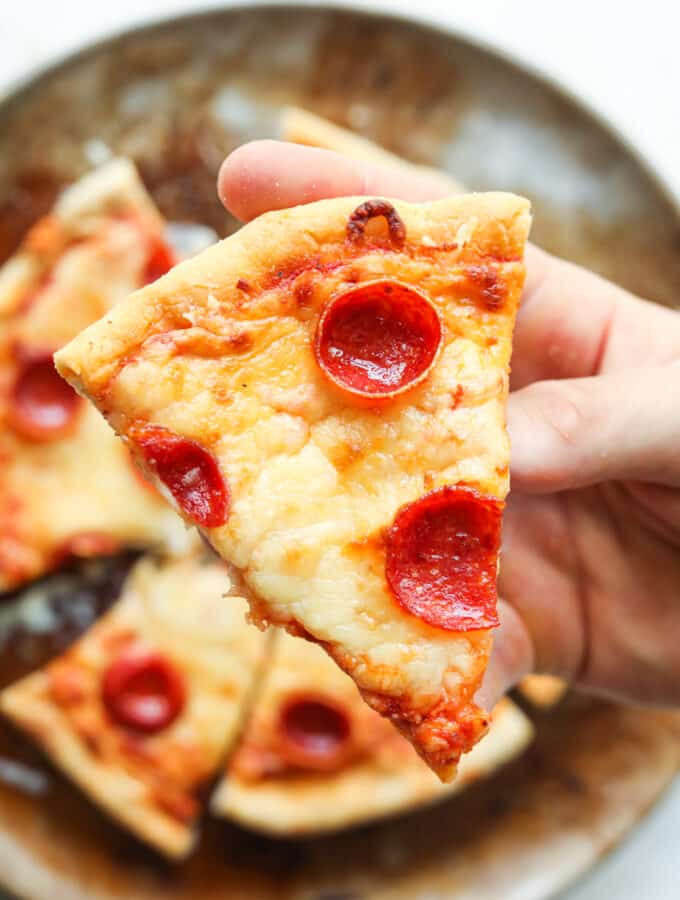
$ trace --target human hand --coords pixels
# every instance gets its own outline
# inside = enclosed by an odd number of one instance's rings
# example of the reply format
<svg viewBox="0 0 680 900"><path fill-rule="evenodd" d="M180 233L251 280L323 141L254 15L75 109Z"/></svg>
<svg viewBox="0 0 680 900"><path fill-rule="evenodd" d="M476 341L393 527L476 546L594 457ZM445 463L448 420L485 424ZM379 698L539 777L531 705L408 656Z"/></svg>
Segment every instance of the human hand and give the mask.
<svg viewBox="0 0 680 900"><path fill-rule="evenodd" d="M680 315L640 299L578 267L529 246L527 253L527 280L516 326L507 417L512 445L511 469L512 489L506 508L499 586L501 622L480 700L489 706L526 673L533 670L559 675L585 688L641 702L680 704ZM219 192L224 204L238 217L247 221L265 211L342 195L377 195L419 201L436 198L446 192L435 176L424 178L346 159L333 152L261 140L239 148L226 159L219 176Z"/></svg>

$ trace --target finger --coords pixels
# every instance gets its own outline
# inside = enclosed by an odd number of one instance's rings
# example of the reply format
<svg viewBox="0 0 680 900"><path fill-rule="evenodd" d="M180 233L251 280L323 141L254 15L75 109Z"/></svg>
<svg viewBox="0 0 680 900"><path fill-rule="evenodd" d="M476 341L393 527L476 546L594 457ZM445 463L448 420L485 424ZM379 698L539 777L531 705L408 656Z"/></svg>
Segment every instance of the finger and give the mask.
<svg viewBox="0 0 680 900"><path fill-rule="evenodd" d="M552 492L580 487L605 481L633 479L680 486L680 417L677 412L680 393L680 364L588 378L538 382L510 395L508 406L508 426L512 443L511 471L514 488L527 492Z"/></svg>
<svg viewBox="0 0 680 900"><path fill-rule="evenodd" d="M516 325L512 363L511 386L514 391L539 380L586 377L603 372L611 372L669 362L680 354L680 314L644 301L617 286L578 266L556 258L530 245L527 249L527 279Z"/></svg>
<svg viewBox="0 0 680 900"><path fill-rule="evenodd" d="M532 671L534 659L531 641L527 630L515 609L500 599L498 606L501 625L494 634L494 642L492 652L482 685L477 694L475 699L483 708L491 710L501 698L505 694L527 674Z"/></svg>
<svg viewBox="0 0 680 900"><path fill-rule="evenodd" d="M446 179L426 173L411 172L406 168L384 166L353 160L331 151L271 140L262 140L243 145L228 156L222 165L218 178L218 192L223 203L239 220L248 221L266 211L287 208L317 200L342 196L375 194L418 202L440 198L451 192Z"/></svg>

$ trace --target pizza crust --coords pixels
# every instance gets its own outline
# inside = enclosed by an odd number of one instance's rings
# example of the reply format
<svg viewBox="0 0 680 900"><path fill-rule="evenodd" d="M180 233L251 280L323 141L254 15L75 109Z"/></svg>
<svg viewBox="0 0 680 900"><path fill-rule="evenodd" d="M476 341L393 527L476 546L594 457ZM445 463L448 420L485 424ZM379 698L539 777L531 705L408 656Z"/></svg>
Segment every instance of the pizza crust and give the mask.
<svg viewBox="0 0 680 900"><path fill-rule="evenodd" d="M62 657L0 692L0 710L17 726L28 733L59 768L118 822L171 858L184 857L194 844L199 803L196 792L212 775L237 737L266 651L267 637L245 622L246 604L240 597L224 597L232 587L223 565L188 559L162 564L145 558L133 569L116 606ZM182 674L188 699L178 719L159 733L145 736L116 725L106 712L100 695L100 679L122 647L136 641L160 651ZM75 700L68 697L71 690L78 692Z"/></svg>

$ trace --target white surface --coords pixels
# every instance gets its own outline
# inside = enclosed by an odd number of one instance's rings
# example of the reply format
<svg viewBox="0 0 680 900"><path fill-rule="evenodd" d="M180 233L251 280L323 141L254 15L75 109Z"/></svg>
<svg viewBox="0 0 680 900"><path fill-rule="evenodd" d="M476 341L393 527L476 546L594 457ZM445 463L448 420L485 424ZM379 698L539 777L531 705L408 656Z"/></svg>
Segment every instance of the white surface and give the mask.
<svg viewBox="0 0 680 900"><path fill-rule="evenodd" d="M421 0L417 4L410 0L359 0L353 5L410 15L456 29L480 41L499 47L533 68L547 72L602 113L649 159L680 199L680 55L678 48L680 5L672 0L646 0L645 4L623 3L618 0L571 0L567 4L541 0ZM225 4L182 0L119 0L106 4L89 0L0 0L0 91L35 68L89 41L133 24L194 9ZM680 826L680 783L626 842L581 884L565 894L561 900L674 900L680 899L680 857L676 851Z"/></svg>

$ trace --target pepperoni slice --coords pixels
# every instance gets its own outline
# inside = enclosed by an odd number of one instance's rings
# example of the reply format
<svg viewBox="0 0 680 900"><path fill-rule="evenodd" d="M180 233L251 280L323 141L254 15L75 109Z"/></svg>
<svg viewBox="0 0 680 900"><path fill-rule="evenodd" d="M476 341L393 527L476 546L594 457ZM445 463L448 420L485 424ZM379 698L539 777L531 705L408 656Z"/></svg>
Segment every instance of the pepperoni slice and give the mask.
<svg viewBox="0 0 680 900"><path fill-rule="evenodd" d="M147 463L170 492L183 512L200 526L213 528L223 525L228 517L230 496L227 484L221 473L216 458L196 442L182 437L160 426L143 426L131 430L130 436L140 448Z"/></svg>
<svg viewBox="0 0 680 900"><path fill-rule="evenodd" d="M469 487L442 487L401 508L387 536L386 569L387 581L396 599L405 610L427 623L445 630L462 631L491 628L500 625L496 609L497 594L496 579L503 503L497 499L484 495Z"/></svg>
<svg viewBox="0 0 680 900"><path fill-rule="evenodd" d="M104 674L101 686L102 699L109 713L119 724L131 729L148 733L155 733L169 726L181 713L186 701L186 693L183 678L174 665L159 652L138 646L132 646L123 652L109 667Z"/></svg>
<svg viewBox="0 0 680 900"><path fill-rule="evenodd" d="M351 750L351 723L344 710L334 699L320 695L305 695L289 697L281 709L279 720L280 749L288 762L297 767L322 771L329 771L343 764Z"/></svg>
<svg viewBox="0 0 680 900"><path fill-rule="evenodd" d="M159 237L154 237L151 242L149 256L148 256L142 280L144 285L148 284L156 280L169 271L178 261L173 249L163 240Z"/></svg>
<svg viewBox="0 0 680 900"><path fill-rule="evenodd" d="M68 434L73 428L82 405L82 400L65 380L58 374L54 365L51 353L47 352L30 357L24 361L13 386L8 413L9 424L16 433L29 440L39 442L47 442L57 440Z"/></svg>
<svg viewBox="0 0 680 900"><path fill-rule="evenodd" d="M349 290L330 301L320 317L315 336L315 355L321 370L340 389L368 402L389 400L413 388L427 377L434 363L442 341L442 328L436 309L426 297L414 289L396 281L380 280L365 283Z"/></svg>

